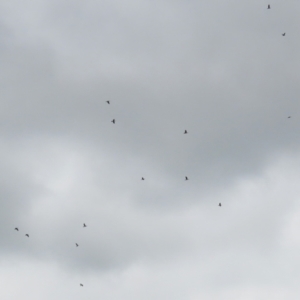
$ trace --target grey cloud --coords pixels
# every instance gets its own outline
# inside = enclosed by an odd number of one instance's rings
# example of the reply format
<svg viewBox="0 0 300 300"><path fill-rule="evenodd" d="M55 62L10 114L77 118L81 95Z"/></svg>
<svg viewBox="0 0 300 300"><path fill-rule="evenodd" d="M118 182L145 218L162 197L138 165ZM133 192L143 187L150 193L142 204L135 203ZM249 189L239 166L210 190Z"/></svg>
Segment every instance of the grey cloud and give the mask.
<svg viewBox="0 0 300 300"><path fill-rule="evenodd" d="M173 277L166 286L148 295L173 295L170 288L185 276L174 271L177 260L190 277L197 273L195 264L199 264L203 255L206 268L195 277L209 285L207 297L212 300L222 295L237 295L231 287L248 289L242 282L250 282L259 289L281 280L284 287L288 286L281 275L272 276L271 272L283 271L285 256L279 242L280 232L296 203L297 185L281 179L271 180L278 175L271 167L275 165L286 177L288 173L275 163L289 156L296 165L299 147L298 136L299 85L298 28L298 4L274 2L270 11L259 1L247 3L213 1L209 3L192 1L129 2L111 1L93 2L41 1L17 5L14 1L1 4L0 50L1 108L2 179L1 184L1 234L4 242L1 251L3 261L9 251L26 259L37 258L42 261L55 262L66 272L74 272L79 276L88 275L90 270L94 275L123 272L140 263L148 273L151 264L164 274ZM15 232L7 234L7 228L12 229L20 223L31 232L29 241L19 241ZM186 299L188 287L195 288L194 283L178 290L178 299ZM283 275L292 275L290 260ZM239 184L244 180L251 187L239 189ZM212 290L219 285L223 293L215 294ZM293 190L287 199L281 200L288 189ZM150 273L149 282L157 283ZM172 271L163 272L167 264ZM260 183L258 177L271 183ZM271 190L281 192L267 192L264 184ZM221 209L216 205L220 202L224 204ZM82 229L83 221L89 225ZM270 174L264 173L271 168Z"/></svg>

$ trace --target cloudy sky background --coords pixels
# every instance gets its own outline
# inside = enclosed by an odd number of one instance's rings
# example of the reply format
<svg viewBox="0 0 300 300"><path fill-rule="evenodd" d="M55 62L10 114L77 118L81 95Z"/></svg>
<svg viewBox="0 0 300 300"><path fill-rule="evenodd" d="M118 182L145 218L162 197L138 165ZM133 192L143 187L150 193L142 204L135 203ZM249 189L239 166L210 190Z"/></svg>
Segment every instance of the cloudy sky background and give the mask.
<svg viewBox="0 0 300 300"><path fill-rule="evenodd" d="M300 59L299 24L300 2L292 0L271 2L271 10L267 10L268 1L167 1L131 1L3 0L0 4L0 72L1 80L0 155L0 298L4 300L18 299L27 300L73 299L142 300L165 299L180 300L299 299L300 261L300 201L300 101Z"/></svg>

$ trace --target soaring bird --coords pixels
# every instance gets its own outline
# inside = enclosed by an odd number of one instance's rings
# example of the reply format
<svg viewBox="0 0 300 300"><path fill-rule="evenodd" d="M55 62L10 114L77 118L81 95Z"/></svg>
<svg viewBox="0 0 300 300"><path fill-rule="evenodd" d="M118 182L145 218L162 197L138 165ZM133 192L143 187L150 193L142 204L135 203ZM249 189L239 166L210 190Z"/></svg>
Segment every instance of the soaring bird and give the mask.
<svg viewBox="0 0 300 300"><path fill-rule="evenodd" d="M141 179L141 180L145 180L143 176Z"/></svg>
<svg viewBox="0 0 300 300"><path fill-rule="evenodd" d="M187 134L188 133L186 129L184 132L184 134Z"/></svg>
<svg viewBox="0 0 300 300"><path fill-rule="evenodd" d="M291 118L291 116L288 116L288 118Z"/></svg>
<svg viewBox="0 0 300 300"><path fill-rule="evenodd" d="M29 239L29 234L25 234L25 237L26 235Z"/></svg>
<svg viewBox="0 0 300 300"><path fill-rule="evenodd" d="M286 34L287 33L283 33L282 36L285 36Z"/></svg>
<svg viewBox="0 0 300 300"><path fill-rule="evenodd" d="M75 244L76 244L76 247L80 246L76 243Z"/></svg>
<svg viewBox="0 0 300 300"><path fill-rule="evenodd" d="M115 124L115 120L114 118L111 122L114 124Z"/></svg>
<svg viewBox="0 0 300 300"><path fill-rule="evenodd" d="M81 282L80 285L81 286L83 287L83 284Z"/></svg>
<svg viewBox="0 0 300 300"><path fill-rule="evenodd" d="M268 5L268 9L270 9L271 8L269 3Z"/></svg>
<svg viewBox="0 0 300 300"><path fill-rule="evenodd" d="M105 101L109 104L110 104L110 101Z"/></svg>
<svg viewBox="0 0 300 300"><path fill-rule="evenodd" d="M189 177L185 176L185 180L188 180L188 178Z"/></svg>
<svg viewBox="0 0 300 300"><path fill-rule="evenodd" d="M85 223L83 223L83 227L87 227Z"/></svg>
<svg viewBox="0 0 300 300"><path fill-rule="evenodd" d="M19 229L17 227L13 230L19 231Z"/></svg>
<svg viewBox="0 0 300 300"><path fill-rule="evenodd" d="M219 203L220 208L221 207L221 203Z"/></svg>

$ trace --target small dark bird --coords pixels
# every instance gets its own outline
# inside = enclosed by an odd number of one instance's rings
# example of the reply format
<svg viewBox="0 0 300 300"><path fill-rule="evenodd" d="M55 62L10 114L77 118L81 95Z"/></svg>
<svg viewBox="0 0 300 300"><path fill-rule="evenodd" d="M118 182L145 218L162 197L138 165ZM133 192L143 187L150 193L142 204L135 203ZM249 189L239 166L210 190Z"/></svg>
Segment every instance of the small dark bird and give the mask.
<svg viewBox="0 0 300 300"><path fill-rule="evenodd" d="M185 176L185 180L188 180L188 178L189 177Z"/></svg>
<svg viewBox="0 0 300 300"><path fill-rule="evenodd" d="M288 116L288 118L291 118L291 116Z"/></svg>
<svg viewBox="0 0 300 300"><path fill-rule="evenodd" d="M286 34L287 33L283 33L282 36L285 36Z"/></svg>
<svg viewBox="0 0 300 300"><path fill-rule="evenodd" d="M270 9L271 8L269 3L268 5L268 9Z"/></svg>
<svg viewBox="0 0 300 300"><path fill-rule="evenodd" d="M87 227L85 223L84 222L83 227Z"/></svg>
<svg viewBox="0 0 300 300"><path fill-rule="evenodd" d="M219 203L220 208L221 207L221 203Z"/></svg>
<svg viewBox="0 0 300 300"><path fill-rule="evenodd" d="M20 231L18 230L20 229L16 228L13 230Z"/></svg>
<svg viewBox="0 0 300 300"><path fill-rule="evenodd" d="M111 122L114 124L115 124L115 120L114 118Z"/></svg>
<svg viewBox="0 0 300 300"><path fill-rule="evenodd" d="M184 132L184 134L187 134L188 133L186 129Z"/></svg>
<svg viewBox="0 0 300 300"><path fill-rule="evenodd" d="M76 243L75 244L76 244L76 247L80 246Z"/></svg>
<svg viewBox="0 0 300 300"><path fill-rule="evenodd" d="M110 101L105 101L109 104L110 104Z"/></svg>
<svg viewBox="0 0 300 300"><path fill-rule="evenodd" d="M81 282L80 285L81 286L83 287L83 284Z"/></svg>
<svg viewBox="0 0 300 300"><path fill-rule="evenodd" d="M141 180L145 180L142 176Z"/></svg>
<svg viewBox="0 0 300 300"><path fill-rule="evenodd" d="M25 237L26 235L29 239L29 234L25 234Z"/></svg>

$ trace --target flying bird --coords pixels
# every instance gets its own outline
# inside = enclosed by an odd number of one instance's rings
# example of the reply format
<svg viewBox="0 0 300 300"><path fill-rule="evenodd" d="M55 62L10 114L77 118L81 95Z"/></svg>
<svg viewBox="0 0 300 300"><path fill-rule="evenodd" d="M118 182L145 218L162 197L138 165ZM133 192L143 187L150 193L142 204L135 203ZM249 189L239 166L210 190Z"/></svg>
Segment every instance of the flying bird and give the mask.
<svg viewBox="0 0 300 300"><path fill-rule="evenodd" d="M115 124L115 120L114 118L111 122L114 124Z"/></svg>
<svg viewBox="0 0 300 300"><path fill-rule="evenodd" d="M291 118L291 116L288 116L288 118Z"/></svg>
<svg viewBox="0 0 300 300"><path fill-rule="evenodd" d="M13 230L19 231L19 229L17 227Z"/></svg>
<svg viewBox="0 0 300 300"><path fill-rule="evenodd" d="M221 207L221 203L219 203L220 208Z"/></svg>
<svg viewBox="0 0 300 300"><path fill-rule="evenodd" d="M141 180L145 180L142 176Z"/></svg>
<svg viewBox="0 0 300 300"><path fill-rule="evenodd" d="M287 33L283 33L282 36L285 36L286 34Z"/></svg>
<svg viewBox="0 0 300 300"><path fill-rule="evenodd" d="M271 8L269 3L268 5L268 9L270 9Z"/></svg>
<svg viewBox="0 0 300 300"><path fill-rule="evenodd" d="M76 247L80 246L76 243L75 244L76 244Z"/></svg>
<svg viewBox="0 0 300 300"><path fill-rule="evenodd" d="M109 104L110 104L110 101L105 101Z"/></svg>
<svg viewBox="0 0 300 300"><path fill-rule="evenodd" d="M29 234L25 234L25 237L26 235L29 239Z"/></svg>
<svg viewBox="0 0 300 300"><path fill-rule="evenodd" d="M83 227L87 227L85 223L83 223Z"/></svg>
<svg viewBox="0 0 300 300"><path fill-rule="evenodd" d="M189 177L185 176L185 180L188 180L188 178Z"/></svg>
<svg viewBox="0 0 300 300"><path fill-rule="evenodd" d="M188 133L186 129L184 132L184 134L187 134Z"/></svg>
<svg viewBox="0 0 300 300"><path fill-rule="evenodd" d="M83 287L83 284L81 282L80 285L81 286Z"/></svg>

